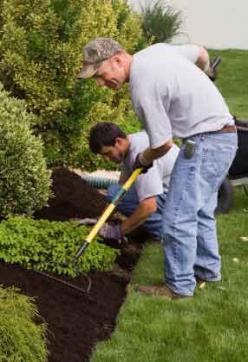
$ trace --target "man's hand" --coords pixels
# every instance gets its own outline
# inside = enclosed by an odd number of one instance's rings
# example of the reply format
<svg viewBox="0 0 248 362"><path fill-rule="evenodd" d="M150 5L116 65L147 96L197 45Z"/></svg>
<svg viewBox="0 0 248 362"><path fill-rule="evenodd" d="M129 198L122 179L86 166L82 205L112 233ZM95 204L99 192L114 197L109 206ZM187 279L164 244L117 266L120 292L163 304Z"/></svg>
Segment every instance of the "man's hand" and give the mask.
<svg viewBox="0 0 248 362"><path fill-rule="evenodd" d="M100 229L99 234L99 235L105 239L110 239L118 241L119 245L125 238L123 234L122 235L120 224L118 224L112 225L107 223Z"/></svg>
<svg viewBox="0 0 248 362"><path fill-rule="evenodd" d="M150 168L153 166L153 162L147 162L144 157L143 154L143 152L142 152L138 154L136 158L133 166L133 170L134 170L138 168L142 168L142 173L146 173L149 169Z"/></svg>

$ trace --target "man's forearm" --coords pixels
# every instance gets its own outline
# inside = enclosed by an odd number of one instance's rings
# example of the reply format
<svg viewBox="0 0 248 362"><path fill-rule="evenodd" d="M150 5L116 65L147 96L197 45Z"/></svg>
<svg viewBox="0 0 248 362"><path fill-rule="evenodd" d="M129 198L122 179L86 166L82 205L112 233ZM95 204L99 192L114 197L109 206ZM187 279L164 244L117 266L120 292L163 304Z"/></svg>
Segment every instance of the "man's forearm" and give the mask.
<svg viewBox="0 0 248 362"><path fill-rule="evenodd" d="M200 47L199 54L196 64L211 80L215 80L216 74L214 70L211 65L209 55L207 51L204 47Z"/></svg>
<svg viewBox="0 0 248 362"><path fill-rule="evenodd" d="M147 199L140 203L131 216L130 215L127 219L122 222L121 226L121 230L123 234L124 235L132 231L144 223L149 216L154 212L156 211L156 198L154 197L150 197L152 198Z"/></svg>
<svg viewBox="0 0 248 362"><path fill-rule="evenodd" d="M173 145L172 140L170 140L160 147L159 147L155 149L149 148L144 151L142 155L143 160L148 163L150 163L159 158L163 156L169 151L172 146Z"/></svg>
<svg viewBox="0 0 248 362"><path fill-rule="evenodd" d="M208 71L210 63L209 56L209 55L207 51L204 47L200 47L199 51L199 55L196 64L199 68L205 72Z"/></svg>

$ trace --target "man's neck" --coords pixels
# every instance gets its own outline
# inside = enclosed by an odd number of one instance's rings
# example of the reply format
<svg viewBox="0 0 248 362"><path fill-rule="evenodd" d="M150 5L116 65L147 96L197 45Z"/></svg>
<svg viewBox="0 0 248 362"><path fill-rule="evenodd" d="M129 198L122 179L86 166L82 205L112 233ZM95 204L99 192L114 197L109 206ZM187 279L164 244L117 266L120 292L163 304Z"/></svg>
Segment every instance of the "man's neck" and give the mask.
<svg viewBox="0 0 248 362"><path fill-rule="evenodd" d="M129 136L127 136L127 138L125 140L124 152L123 153L125 159L127 156L128 156L130 147L130 143Z"/></svg>
<svg viewBox="0 0 248 362"><path fill-rule="evenodd" d="M133 56L127 53L126 56L126 82L129 82L131 67L133 60Z"/></svg>

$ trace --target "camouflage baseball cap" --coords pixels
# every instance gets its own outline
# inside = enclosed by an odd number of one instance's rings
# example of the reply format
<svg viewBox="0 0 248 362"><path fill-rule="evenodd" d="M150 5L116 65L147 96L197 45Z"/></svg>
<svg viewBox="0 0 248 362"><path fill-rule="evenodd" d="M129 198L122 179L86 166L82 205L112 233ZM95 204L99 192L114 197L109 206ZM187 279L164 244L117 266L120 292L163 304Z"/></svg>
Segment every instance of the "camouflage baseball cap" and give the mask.
<svg viewBox="0 0 248 362"><path fill-rule="evenodd" d="M91 41L84 47L83 52L84 59L82 68L78 77L79 78L90 78L96 73L97 69L105 59L106 60L111 57L115 54L122 49L121 45L116 41L111 38L106 38L98 37Z"/></svg>

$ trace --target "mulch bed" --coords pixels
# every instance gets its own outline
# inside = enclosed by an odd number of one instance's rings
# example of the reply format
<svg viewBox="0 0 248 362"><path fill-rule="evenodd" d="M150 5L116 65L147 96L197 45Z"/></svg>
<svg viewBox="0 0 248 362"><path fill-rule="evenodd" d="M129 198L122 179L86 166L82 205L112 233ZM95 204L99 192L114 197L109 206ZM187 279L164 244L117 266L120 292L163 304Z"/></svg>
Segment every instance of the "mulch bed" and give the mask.
<svg viewBox="0 0 248 362"><path fill-rule="evenodd" d="M35 214L35 218L54 220L63 221L74 218L84 218L88 217L95 218L101 215L107 205L104 196L100 194L97 190L87 185L87 183L79 176L75 173L65 168L58 168L53 171L52 178L52 190L54 195L55 196L48 201L48 206Z"/></svg>
<svg viewBox="0 0 248 362"><path fill-rule="evenodd" d="M80 292L36 273L31 270L27 270L17 265L11 265L4 263L0 263L0 284L19 287L22 293L35 298L40 314L48 326L47 340L49 352L49 362L77 362L89 361L92 349L98 342L109 338L115 326L116 317L126 295L126 288L131 276L132 270L138 259L142 244L137 240L123 246L121 255L117 261L119 267L117 271L106 273L95 272L72 279L68 278L60 278L81 288L86 292ZM78 175L64 168L58 168L53 171L53 190L55 197L49 201L49 206L35 214L35 218L45 218L51 220L67 220L72 218L99 217L106 206L105 198L98 192L89 186ZM86 289L91 285L88 293Z"/></svg>

